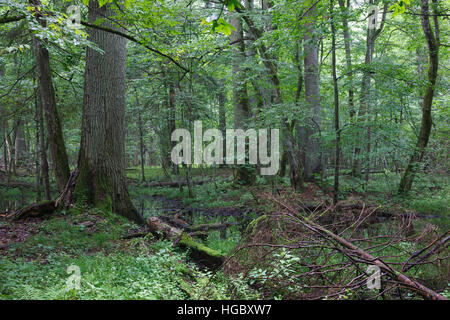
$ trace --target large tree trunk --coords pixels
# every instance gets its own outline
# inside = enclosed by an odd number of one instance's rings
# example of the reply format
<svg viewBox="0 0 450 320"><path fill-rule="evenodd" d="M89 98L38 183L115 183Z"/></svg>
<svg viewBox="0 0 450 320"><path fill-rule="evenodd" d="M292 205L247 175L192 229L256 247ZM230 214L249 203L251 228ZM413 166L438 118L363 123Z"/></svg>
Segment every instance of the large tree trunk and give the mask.
<svg viewBox="0 0 450 320"><path fill-rule="evenodd" d="M241 17L237 16L232 19L231 23L236 30L231 32L230 40L233 45L232 50L233 54L232 61L233 85L234 125L234 129L246 129L248 120L250 116L246 77L246 71L244 66L245 60L245 46L242 22ZM250 168L246 165L239 165L236 176L235 181L240 184L253 184L255 177L254 169ZM247 152L248 148L246 148L246 159L247 157ZM226 143L234 143L230 141Z"/></svg>
<svg viewBox="0 0 450 320"><path fill-rule="evenodd" d="M61 191L64 187L69 177L70 172L63 134L56 106L55 94L52 81L49 54L48 50L43 46L40 40L34 37L33 41L35 52L39 81L39 87L42 104L45 115L49 143L56 182L59 190ZM46 26L46 21L38 13L37 18L40 25L44 27ZM41 5L40 0L29 0L36 7Z"/></svg>
<svg viewBox="0 0 450 320"><path fill-rule="evenodd" d="M399 185L399 193L404 194L408 193L412 186L413 181L419 165L424 155L430 136L432 124L432 115L431 110L438 70L439 58L439 27L436 9L436 1L433 0L435 32L431 29L429 18L429 9L428 0L421 0L421 12L422 28L427 42L429 59L428 80L422 102L422 117L420 130L416 146Z"/></svg>
<svg viewBox="0 0 450 320"><path fill-rule="evenodd" d="M79 173L74 191L75 201L84 200L100 208L113 211L129 219L141 224L146 222L134 207L131 201L126 184L125 163L125 149L124 145L125 129L126 57L126 40L120 36L95 29L89 29L89 39L105 52L102 54L88 47L86 54L86 62L81 144L78 162ZM90 23L94 23L99 18L112 16L113 12L109 5L105 5L99 8L98 3L91 0L88 19ZM113 24L108 21L103 21L102 26L114 28Z"/></svg>
<svg viewBox="0 0 450 320"><path fill-rule="evenodd" d="M321 171L320 138L311 136L319 133L321 126L321 113L319 83L318 56L318 49L317 38L315 34L315 21L317 12L315 3L307 15L310 20L306 26L306 31L304 37L304 49L306 54L304 60L304 74L306 106L306 125L304 129L305 135L305 140L299 143L304 143L305 155L304 174L305 180L309 181L313 180L313 174Z"/></svg>

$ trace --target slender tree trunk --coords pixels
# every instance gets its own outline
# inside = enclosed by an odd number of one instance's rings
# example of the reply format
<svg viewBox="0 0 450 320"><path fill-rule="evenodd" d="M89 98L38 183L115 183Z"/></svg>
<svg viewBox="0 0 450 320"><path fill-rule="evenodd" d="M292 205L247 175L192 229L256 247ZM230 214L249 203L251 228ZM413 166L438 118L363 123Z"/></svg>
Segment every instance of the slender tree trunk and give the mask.
<svg viewBox="0 0 450 320"><path fill-rule="evenodd" d="M25 148L26 149L24 132L23 125L24 127L24 122L22 119L18 119L15 126L15 130L14 145L15 153L14 164L16 168L21 167L25 158L26 154Z"/></svg>
<svg viewBox="0 0 450 320"><path fill-rule="evenodd" d="M144 139L143 126L141 114L139 112L138 119L139 130L140 142L140 154L141 174L141 178L142 182L145 182L145 168L144 149Z"/></svg>
<svg viewBox="0 0 450 320"><path fill-rule="evenodd" d="M8 183L12 174L15 174L14 155L14 147L12 143L11 136L10 132L6 132L5 140L5 144L7 148L8 168L7 173L7 175ZM8 123L9 122L5 121L6 127L6 131L8 131Z"/></svg>
<svg viewBox="0 0 450 320"><path fill-rule="evenodd" d="M223 81L219 79L219 90L218 94L219 114L219 130L221 131L223 138L223 149L222 153L224 158L223 162L223 166L225 166L226 146L226 96L224 90Z"/></svg>
<svg viewBox="0 0 450 320"><path fill-rule="evenodd" d="M413 181L419 165L424 155L430 136L432 124L432 105L436 82L438 72L439 58L439 27L437 15L436 0L433 0L434 28L434 33L430 24L429 9L429 5L428 0L421 0L421 19L422 27L426 40L428 48L429 65L428 74L428 80L422 102L422 117L420 130L417 143L400 183L399 188L399 194L405 194L409 192L412 186Z"/></svg>
<svg viewBox="0 0 450 320"><path fill-rule="evenodd" d="M298 72L297 85L296 96L295 98L296 104L299 104L300 98L301 93L303 89L304 75L302 66L304 62L300 60L300 56L304 53L302 52L303 42L301 38L296 46L296 51L294 56L295 62L297 66ZM306 129L301 123L298 119L295 124L296 133L298 141L297 140L298 156L300 166L304 168L306 155L305 153Z"/></svg>
<svg viewBox="0 0 450 320"><path fill-rule="evenodd" d="M137 89L135 88L136 107L138 108L138 128L139 132L140 150L140 154L141 174L141 178L142 182L145 182L145 167L144 152L145 154L144 138L143 123L141 113L141 107L138 96Z"/></svg>
<svg viewBox="0 0 450 320"><path fill-rule="evenodd" d="M39 127L40 138L39 140L40 144L40 148L41 170L41 178L44 190L46 200L51 200L50 180L49 177L49 167L47 157L47 153L48 145L45 140L44 118L43 114L42 101L39 97L39 92L38 94L38 99L37 103L38 107Z"/></svg>
<svg viewBox="0 0 450 320"><path fill-rule="evenodd" d="M126 40L116 35L96 29L89 29L89 40L93 42L104 51L104 55L91 48L87 48L83 108L81 144L78 162L79 172L74 192L75 200L80 201L86 201L102 209L110 210L140 224L145 224L145 221L135 208L131 201L126 183L125 162L125 148L124 144L125 130L126 61ZM99 18L112 16L113 12L109 4L99 7L97 1L90 1L88 21L93 24ZM116 28L110 21L104 20L101 26Z"/></svg>
<svg viewBox="0 0 450 320"><path fill-rule="evenodd" d="M7 132L6 125L6 121L3 117L3 114L2 117L1 123L2 127L2 137L4 141L3 146L3 160L4 172L7 173L8 171L8 159L7 161L8 156L6 138Z"/></svg>
<svg viewBox="0 0 450 320"><path fill-rule="evenodd" d="M37 93L35 93L34 101L35 103L35 115L34 119L35 123L35 163L36 185L36 202L40 202L41 200L41 178L40 155L40 130L39 117L40 110Z"/></svg>
<svg viewBox="0 0 450 320"><path fill-rule="evenodd" d="M349 81L348 98L348 104L350 119L354 118L355 112L354 98L353 77L352 65L351 52L351 40L350 29L348 24L347 15L351 9L351 5L350 0L347 0L347 6L344 0L339 0L339 4L341 11L343 29L344 41L345 52L347 72L347 76Z"/></svg>
<svg viewBox="0 0 450 320"><path fill-rule="evenodd" d="M52 82L49 54L48 50L43 45L40 40L34 37L33 41L35 52L39 81L39 89L46 120L49 143L56 182L59 190L63 189L69 177L70 172L63 134L56 106L55 94ZM37 14L37 19L41 26L46 27L46 21L41 15ZM36 7L41 5L40 0L29 0Z"/></svg>
<svg viewBox="0 0 450 320"><path fill-rule="evenodd" d="M334 118L335 140L335 155L334 178L333 204L337 204L339 193L339 177L340 155L340 140L339 117L339 95L336 68L336 33L334 19L333 9L334 1L330 0L331 29L332 37L332 73L334 93Z"/></svg>
<svg viewBox="0 0 450 320"><path fill-rule="evenodd" d="M176 129L176 115L175 94L175 87L173 82L174 80L172 76L170 80L169 78L169 137L168 135L169 140L169 144L171 147L169 151L169 153L170 153L172 149L176 144L176 142L172 141L171 140L171 135ZM172 168L173 173L176 174L180 171L179 170L178 165L177 165L171 161L170 164Z"/></svg>
<svg viewBox="0 0 450 320"><path fill-rule="evenodd" d="M366 168L366 172L370 172L370 143L371 135L370 112L370 102L371 72L372 74L371 68L375 47L375 41L383 29L387 10L387 3L384 6L381 23L379 29L371 28L367 28L366 45L366 52L364 64L363 79L362 77L360 100L360 107L358 113L358 119L366 124ZM363 142L362 140L356 142L356 145L353 152L354 156L352 168L352 176L361 176L361 154ZM375 4L375 0L370 0L370 4ZM369 176L365 176L367 181Z"/></svg>

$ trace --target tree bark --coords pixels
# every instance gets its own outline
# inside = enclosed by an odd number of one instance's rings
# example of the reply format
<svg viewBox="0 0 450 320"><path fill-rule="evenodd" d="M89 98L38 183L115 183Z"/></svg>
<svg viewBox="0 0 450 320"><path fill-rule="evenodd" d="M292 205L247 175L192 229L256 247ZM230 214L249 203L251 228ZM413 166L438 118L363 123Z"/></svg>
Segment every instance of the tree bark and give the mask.
<svg viewBox="0 0 450 320"><path fill-rule="evenodd" d="M304 37L304 49L306 54L304 60L304 77L305 87L306 109L307 122L305 128L305 154L304 175L306 181L313 181L313 174L321 172L320 138L311 136L320 132L321 124L321 113L319 82L318 55L318 44L315 32L317 9L315 3L311 8L307 15L309 22L305 25L306 31Z"/></svg>
<svg viewBox="0 0 450 320"><path fill-rule="evenodd" d="M110 210L129 219L141 224L145 224L145 220L137 211L132 203L127 189L125 169L125 149L124 145L125 129L126 61L126 39L114 34L93 28L89 32L89 39L105 52L102 54L88 47L86 54L85 84L84 89L81 144L78 162L79 172L74 193L75 201L85 201L102 209ZM97 1L91 1L88 17L90 24L103 17L109 17L114 14L109 3L99 8ZM111 28L115 28L109 20L104 20L101 25Z"/></svg>

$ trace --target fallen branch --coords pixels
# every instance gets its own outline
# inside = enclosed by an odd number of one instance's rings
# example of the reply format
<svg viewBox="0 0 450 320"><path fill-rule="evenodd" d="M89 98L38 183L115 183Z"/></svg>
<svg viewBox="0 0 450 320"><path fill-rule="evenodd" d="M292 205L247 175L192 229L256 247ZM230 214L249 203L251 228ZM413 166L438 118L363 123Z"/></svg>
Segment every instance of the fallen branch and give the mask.
<svg viewBox="0 0 450 320"><path fill-rule="evenodd" d="M297 211L269 194L264 194L269 198L288 211L287 215L304 226L306 228L312 231L318 235L324 238L332 239L343 247L352 251L358 258L367 263L378 266L383 272L390 274L393 279L395 279L405 286L418 292L422 296L427 299L438 300L447 300L444 296L424 286L418 282L411 279L399 271L393 269L379 258L375 257L363 250L357 247L352 243L334 233L318 224L299 215Z"/></svg>
<svg viewBox="0 0 450 320"><path fill-rule="evenodd" d="M419 264L426 259L431 256L443 246L447 247L446 243L450 240L450 231L448 231L440 237L424 248L412 254L410 258L408 258L403 267L401 272L406 272L414 266ZM415 260L415 262L410 262L411 260ZM431 248L429 252L426 251Z"/></svg>
<svg viewBox="0 0 450 320"><path fill-rule="evenodd" d="M39 203L35 203L28 206L15 211L15 212L8 216L6 217L12 220L16 220L23 219L31 217L40 217L46 215L48 215L54 212L56 208L55 205L55 201L51 200L50 201L46 201Z"/></svg>
<svg viewBox="0 0 450 320"><path fill-rule="evenodd" d="M66 207L70 204L72 192L75 186L76 178L78 174L78 169L76 168L71 174L67 183L65 187L58 196L55 200L51 200L38 203L34 203L26 207L17 210L7 217L12 220L16 220L23 219L30 217L40 217L46 215L52 214L60 205L62 202Z"/></svg>

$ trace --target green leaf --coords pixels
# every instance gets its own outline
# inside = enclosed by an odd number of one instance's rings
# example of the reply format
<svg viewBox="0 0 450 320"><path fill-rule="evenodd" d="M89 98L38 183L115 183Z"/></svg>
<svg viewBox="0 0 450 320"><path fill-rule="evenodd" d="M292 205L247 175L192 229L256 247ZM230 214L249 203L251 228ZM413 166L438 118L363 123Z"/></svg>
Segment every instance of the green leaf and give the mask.
<svg viewBox="0 0 450 320"><path fill-rule="evenodd" d="M99 7L101 7L110 1L108 0L98 0L99 2Z"/></svg>

